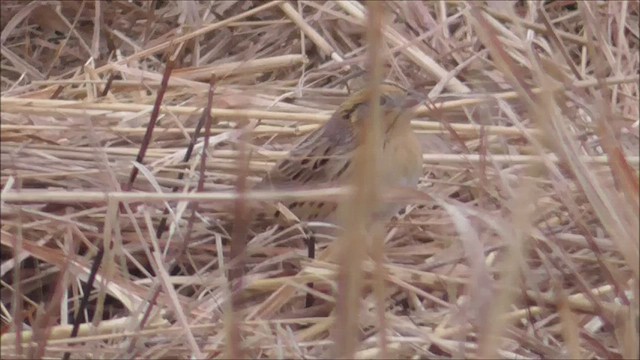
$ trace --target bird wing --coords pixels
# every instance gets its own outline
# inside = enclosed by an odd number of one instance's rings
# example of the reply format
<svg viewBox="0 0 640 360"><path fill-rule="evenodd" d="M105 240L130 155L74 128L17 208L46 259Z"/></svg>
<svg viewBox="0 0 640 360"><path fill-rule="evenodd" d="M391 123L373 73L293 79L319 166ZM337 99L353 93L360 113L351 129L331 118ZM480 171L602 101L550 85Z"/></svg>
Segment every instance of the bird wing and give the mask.
<svg viewBox="0 0 640 360"><path fill-rule="evenodd" d="M345 118L344 113L336 112L324 126L311 133L296 145L289 153L287 157L279 160L263 179L260 185L275 188L284 188L307 185L306 186L331 183L343 174L349 166L349 154L356 148L357 144L353 128L349 120Z"/></svg>

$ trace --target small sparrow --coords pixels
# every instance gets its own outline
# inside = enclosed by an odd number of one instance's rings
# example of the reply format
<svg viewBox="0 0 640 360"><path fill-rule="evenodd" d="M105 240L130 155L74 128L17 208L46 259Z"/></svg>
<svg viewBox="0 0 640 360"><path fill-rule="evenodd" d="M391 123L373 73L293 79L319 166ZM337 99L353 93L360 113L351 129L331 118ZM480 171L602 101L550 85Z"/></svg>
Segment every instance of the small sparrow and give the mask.
<svg viewBox="0 0 640 360"><path fill-rule="evenodd" d="M353 94L337 109L328 122L297 143L285 158L279 160L255 188L264 189L309 188L327 186L339 186L347 184L354 167L356 149L361 145L361 134L366 128L366 118L370 112L370 92L366 88ZM379 175L382 189L402 187L416 187L422 172L422 154L419 142L411 128L410 121L416 106L420 103L420 98L408 95L406 91L397 86L385 83L380 85L380 101L383 137ZM337 203L317 200L295 200L285 202L281 205L303 222L316 221L335 222ZM383 207L374 211L374 218L386 221L400 210L401 205L384 203ZM271 213L281 225L291 224L291 216L286 216L275 206ZM312 234L308 240L308 258L315 258L315 238ZM306 307L313 305L313 295L307 294Z"/></svg>
<svg viewBox="0 0 640 360"><path fill-rule="evenodd" d="M370 104L370 93L366 88L353 94L340 106L326 123L296 144L286 157L278 161L255 188L264 189L311 188L317 187L338 186L347 184L353 168L354 153L360 144L360 133L366 128L364 117L368 116ZM381 117L383 121L383 144L380 174L381 188L411 187L415 188L422 173L422 154L419 142L411 128L410 121L416 106L420 103L420 98L408 95L406 91L399 87L388 83L382 83L380 91ZM315 201L296 200L281 203L301 221L321 221L334 222L337 204L325 201ZM379 216L389 218L397 213L401 206L389 204ZM288 223L281 211L274 209L272 213L281 223Z"/></svg>

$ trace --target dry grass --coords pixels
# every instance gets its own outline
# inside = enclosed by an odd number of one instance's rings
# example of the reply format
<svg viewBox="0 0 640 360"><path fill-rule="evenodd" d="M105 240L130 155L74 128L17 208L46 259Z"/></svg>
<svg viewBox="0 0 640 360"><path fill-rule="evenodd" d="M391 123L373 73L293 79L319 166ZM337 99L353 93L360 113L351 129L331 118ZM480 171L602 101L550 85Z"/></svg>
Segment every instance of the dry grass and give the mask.
<svg viewBox="0 0 640 360"><path fill-rule="evenodd" d="M264 358L386 357L399 358L638 358L639 202L638 188L639 100L639 10L637 1L585 2L389 2L374 10L376 16L368 20L361 2L262 1L44 2L2 1L1 66L2 358L202 358L239 357ZM360 192L350 195L349 188L301 189L285 193L250 191L250 187L302 135L321 125L352 88L365 86L372 69L429 99L413 122L424 146L424 176L416 193L383 189L386 198L368 199L378 186L356 177ZM351 202L342 221L346 243L319 238L318 258L306 260L300 227L276 228L271 221L252 221L250 209L256 200L343 197L369 201L402 200L412 204L383 230L375 223L374 240L363 240L361 217L367 206ZM231 284L224 270L246 268ZM305 293L313 292L317 306L304 309ZM345 245L355 258L335 256ZM385 51L367 52L367 42ZM231 261L231 254L245 254L239 261Z"/></svg>

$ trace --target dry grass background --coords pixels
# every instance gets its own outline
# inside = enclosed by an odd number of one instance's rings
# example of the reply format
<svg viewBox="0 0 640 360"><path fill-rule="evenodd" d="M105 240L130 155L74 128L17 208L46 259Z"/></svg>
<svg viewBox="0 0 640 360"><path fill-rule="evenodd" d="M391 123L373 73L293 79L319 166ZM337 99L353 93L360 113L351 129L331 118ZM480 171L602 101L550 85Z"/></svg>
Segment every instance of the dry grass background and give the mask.
<svg viewBox="0 0 640 360"><path fill-rule="evenodd" d="M361 297L337 296L339 266L326 250L341 242L319 239L319 259L307 261L299 224L283 229L247 218L248 200L344 196L345 189L303 189L286 193L246 191L298 138L319 126L352 89L366 85L367 21L363 4L355 1L180 1L44 2L2 1L1 31L2 338L2 358L200 358L241 357L264 358L386 357L401 358L637 358L639 317L638 130L639 9L637 1L427 2L389 2L377 9L383 17L384 77L425 95L428 100L413 123L424 147L424 173L418 193L389 193L412 203L386 226L384 241L359 241L356 248L363 252ZM239 286L230 286L224 272L232 251L242 251L248 270ZM314 291L317 306L304 309L305 291ZM168 227L163 231L160 221L166 209ZM193 155L183 161L193 137ZM206 126L196 130L201 116Z"/></svg>

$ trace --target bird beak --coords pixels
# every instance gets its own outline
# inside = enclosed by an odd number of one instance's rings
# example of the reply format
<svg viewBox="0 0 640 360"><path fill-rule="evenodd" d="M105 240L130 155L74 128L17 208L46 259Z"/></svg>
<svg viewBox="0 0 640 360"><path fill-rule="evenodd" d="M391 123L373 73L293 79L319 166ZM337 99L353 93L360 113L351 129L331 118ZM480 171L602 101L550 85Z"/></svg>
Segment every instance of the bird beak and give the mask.
<svg viewBox="0 0 640 360"><path fill-rule="evenodd" d="M402 102L402 109L407 112L413 114L414 114L418 107L418 106L424 102L424 96L417 94L413 93L406 96Z"/></svg>
<svg viewBox="0 0 640 360"><path fill-rule="evenodd" d="M408 110L418 106L423 102L424 97L418 94L404 94L406 95L401 95L393 98L393 106L403 110Z"/></svg>
<svg viewBox="0 0 640 360"><path fill-rule="evenodd" d="M406 97L404 101L403 106L406 108L412 108L417 106L423 102L423 97L417 94L411 94Z"/></svg>

